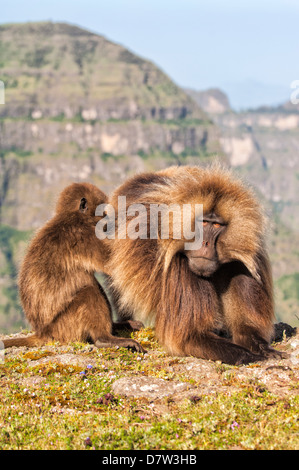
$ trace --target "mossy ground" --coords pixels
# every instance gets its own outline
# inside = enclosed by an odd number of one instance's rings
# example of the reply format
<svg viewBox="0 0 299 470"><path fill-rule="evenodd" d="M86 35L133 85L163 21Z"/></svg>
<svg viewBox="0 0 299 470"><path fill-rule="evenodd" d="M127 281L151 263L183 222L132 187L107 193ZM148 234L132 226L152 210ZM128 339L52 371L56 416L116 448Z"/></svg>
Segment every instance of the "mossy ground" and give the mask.
<svg viewBox="0 0 299 470"><path fill-rule="evenodd" d="M243 449L299 449L298 395L291 394L283 397L271 393L257 384L246 381L230 391L228 387L218 393L190 397L180 401L168 397L153 401L114 396L111 392L113 382L120 377L142 375L192 382L185 374L169 373L169 363L184 362L184 358L174 358L167 355L157 344L150 330L146 329L134 335L151 351L146 358L124 349L97 350L89 345L77 343L64 347L50 344L41 349L22 350L6 355L0 367L0 449L86 449L119 450L136 449L148 450ZM58 363L50 357L57 354L57 347L60 353L71 352L84 360L75 365ZM215 364L215 369L221 374L226 385L234 384L234 367ZM42 362L46 357L50 362Z"/></svg>

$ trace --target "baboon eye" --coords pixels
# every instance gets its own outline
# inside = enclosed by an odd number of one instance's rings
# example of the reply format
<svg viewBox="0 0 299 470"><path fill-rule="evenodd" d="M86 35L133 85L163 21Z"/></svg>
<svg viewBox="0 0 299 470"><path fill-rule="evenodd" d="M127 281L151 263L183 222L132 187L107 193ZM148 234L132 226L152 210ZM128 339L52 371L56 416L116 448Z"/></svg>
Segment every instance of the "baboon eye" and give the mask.
<svg viewBox="0 0 299 470"><path fill-rule="evenodd" d="M208 222L204 220L202 223L204 227L205 226L209 223Z"/></svg>
<svg viewBox="0 0 299 470"><path fill-rule="evenodd" d="M216 228L220 228L221 226L221 224L219 223L215 223L217 222L213 223L213 226Z"/></svg>

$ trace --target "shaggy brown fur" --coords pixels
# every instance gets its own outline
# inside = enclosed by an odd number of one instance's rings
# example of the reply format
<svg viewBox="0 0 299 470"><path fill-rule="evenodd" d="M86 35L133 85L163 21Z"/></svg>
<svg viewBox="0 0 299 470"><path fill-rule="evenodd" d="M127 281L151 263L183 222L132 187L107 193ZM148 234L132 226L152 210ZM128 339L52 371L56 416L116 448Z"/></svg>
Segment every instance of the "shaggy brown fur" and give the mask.
<svg viewBox="0 0 299 470"><path fill-rule="evenodd" d="M185 252L183 239L132 239L128 238L111 240L111 255L109 267L114 293L118 303L121 317L138 319L145 323L154 322L157 337L170 353L177 355L188 355L235 364L252 362L281 354L269 346L273 331L273 300L271 271L264 241L265 230L263 217L260 206L251 191L221 168L172 167L156 173L146 173L131 178L116 190L110 200L117 213L118 195L126 196L128 205L142 202L148 209L150 204L203 204L204 213L211 222L206 222L215 232L222 223L220 232L213 236L214 263L211 272L201 275L191 267L192 254ZM139 229L148 235L149 213L141 223ZM194 259L199 271L207 260L201 256ZM231 337L231 341L215 333L223 328ZM217 222L213 227L213 216Z"/></svg>
<svg viewBox="0 0 299 470"><path fill-rule="evenodd" d="M35 334L26 338L15 338L2 341L5 347L18 346L39 346L50 340L57 340L64 344L73 341L92 341L97 347L123 346L142 351L142 347L132 339L113 337L112 331L128 325L112 324L110 305L102 288L94 277L95 271L103 271L107 258L107 253L102 242L95 236L95 227L100 218L95 216L95 210L98 205L107 202L106 195L90 183L74 183L66 188L60 195L54 216L36 235L32 240L20 271L19 280L20 299L27 318L35 330ZM127 326L135 328L137 324L133 322Z"/></svg>

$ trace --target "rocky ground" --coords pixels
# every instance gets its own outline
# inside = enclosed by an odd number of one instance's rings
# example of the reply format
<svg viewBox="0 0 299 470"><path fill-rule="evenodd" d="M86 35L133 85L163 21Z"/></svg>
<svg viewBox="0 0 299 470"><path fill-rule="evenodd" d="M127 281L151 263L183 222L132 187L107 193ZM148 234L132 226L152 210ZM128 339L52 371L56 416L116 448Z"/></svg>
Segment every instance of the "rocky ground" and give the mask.
<svg viewBox="0 0 299 470"><path fill-rule="evenodd" d="M0 450L14 450L18 449L39 450L93 449L104 450L206 450L217 449L293 450L299 448L298 386L299 382L299 336L297 330L281 323L276 326L275 348L289 353L288 359L267 361L243 366L233 366L191 357L171 357L156 342L153 330L146 328L132 335L148 350L147 354L141 354L124 349L98 349L91 344L75 343L64 345L50 343L40 348L11 348L0 353Z"/></svg>
<svg viewBox="0 0 299 470"><path fill-rule="evenodd" d="M146 354L134 355L135 365L131 363L129 367L125 360L123 370L120 362L119 367L115 368L115 362L117 355L117 350L107 354L107 350L99 350L92 345L87 345L78 351L75 346L46 345L41 348L11 348L5 351L4 361L21 357L26 359L28 367L37 370L39 365L43 368L50 365L76 367L83 371L89 367L97 367L101 362L101 367L112 379L112 391L115 396L121 396L133 398L145 398L152 402L158 402L166 398L176 401L187 399L196 401L203 395L232 392L239 390L251 384L258 394L267 391L281 397L285 397L298 394L299 384L299 332L285 323L277 323L274 347L289 354L289 359L272 359L262 362L239 366L233 366L192 357L170 357L158 347L152 348L153 344L152 334L147 328L143 334L150 334L150 340L141 336L141 343L146 347L150 346ZM38 386L47 379L37 373L25 378L19 378L24 385ZM0 381L8 379L3 377Z"/></svg>

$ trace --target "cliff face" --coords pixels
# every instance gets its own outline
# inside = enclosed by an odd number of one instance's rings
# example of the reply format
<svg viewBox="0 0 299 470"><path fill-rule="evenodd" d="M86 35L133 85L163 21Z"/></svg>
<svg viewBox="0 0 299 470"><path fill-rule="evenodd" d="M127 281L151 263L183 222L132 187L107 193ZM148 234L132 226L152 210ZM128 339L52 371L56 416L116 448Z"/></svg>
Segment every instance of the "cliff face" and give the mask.
<svg viewBox="0 0 299 470"><path fill-rule="evenodd" d="M288 112L277 109L264 110L238 113L239 114L230 113L219 115L215 119L222 132L221 142L225 151L229 155L231 164L243 173L259 190L266 200L268 200L278 213L283 223L290 229L299 233L299 178L299 114L293 110Z"/></svg>
<svg viewBox="0 0 299 470"><path fill-rule="evenodd" d="M295 105L289 102L277 108L263 107L258 109L239 112L235 112L230 108L228 100L224 93L219 90L212 89L200 92L189 90L185 90L202 108L218 127L221 134L220 140L223 149L229 159L229 164L245 177L261 194L288 229L299 233L299 105Z"/></svg>
<svg viewBox="0 0 299 470"><path fill-rule="evenodd" d="M161 167L173 163L208 161L210 156L221 150L217 128L203 111L155 65L133 54L121 46L113 43L100 36L71 25L50 22L0 26L0 37L2 66L1 77L5 85L5 105L0 106L1 197L0 220L2 224L10 225L20 230L29 230L38 226L49 216L53 200L62 187L74 180L89 180L101 185L103 190L109 191L131 172Z"/></svg>
<svg viewBox="0 0 299 470"><path fill-rule="evenodd" d="M2 205L0 215L1 223L23 230L28 230L38 227L49 214L56 195L65 185L72 181L92 181L108 192L133 172L162 167L175 163L209 161L209 154L218 147L216 126L208 123L201 125L197 119L194 124L184 121L185 126L174 121L158 123L154 121L144 122L136 120L121 123L113 122L91 122L81 123L69 121L51 122L44 119L34 122L18 121L6 119L1 126L2 145L1 180Z"/></svg>
<svg viewBox="0 0 299 470"><path fill-rule="evenodd" d="M191 89L185 89L186 92L199 106L202 109L207 113L213 115L223 114L224 113L231 110L230 105L228 98L225 93L218 89L212 88L207 90L202 91L198 91Z"/></svg>

